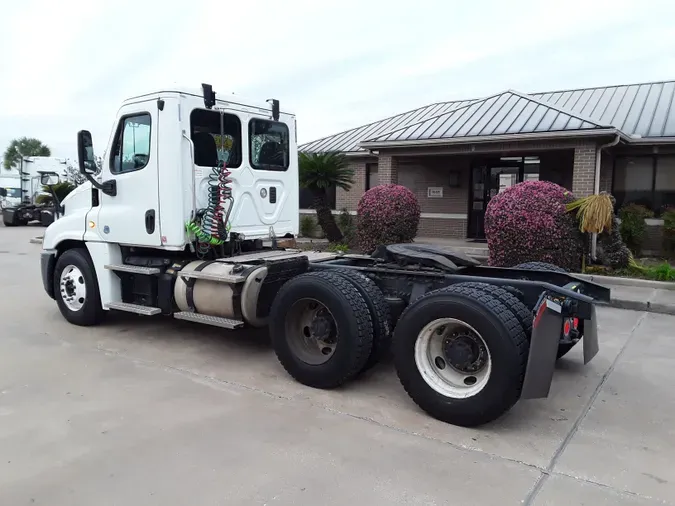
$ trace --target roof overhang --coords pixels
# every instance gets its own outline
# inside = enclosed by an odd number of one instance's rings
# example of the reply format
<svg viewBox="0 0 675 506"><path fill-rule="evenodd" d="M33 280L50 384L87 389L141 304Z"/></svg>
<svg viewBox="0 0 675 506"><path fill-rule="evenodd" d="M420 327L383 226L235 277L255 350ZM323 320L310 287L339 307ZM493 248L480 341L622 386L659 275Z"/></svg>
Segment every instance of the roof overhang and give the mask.
<svg viewBox="0 0 675 506"><path fill-rule="evenodd" d="M639 137L630 137L630 144L647 145L674 144L675 144L675 137L645 137L647 138Z"/></svg>
<svg viewBox="0 0 675 506"><path fill-rule="evenodd" d="M421 146L441 146L511 142L517 142L560 139L567 139L597 137L618 136L622 140L629 143L635 140L615 128L597 128L593 129L532 133L494 135L452 138L448 139L398 140L388 141L365 141L358 144L363 148L367 150L393 148L399 148Z"/></svg>

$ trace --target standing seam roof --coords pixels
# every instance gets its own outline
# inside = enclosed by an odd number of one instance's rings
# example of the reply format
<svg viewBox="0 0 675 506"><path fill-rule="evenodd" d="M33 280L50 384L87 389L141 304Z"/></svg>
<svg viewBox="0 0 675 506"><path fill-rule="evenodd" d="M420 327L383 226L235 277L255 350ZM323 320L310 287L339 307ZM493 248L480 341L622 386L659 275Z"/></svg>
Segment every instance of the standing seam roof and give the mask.
<svg viewBox="0 0 675 506"><path fill-rule="evenodd" d="M602 125L582 115L570 113L554 105L510 89L505 92L482 99L440 115L378 136L370 137L365 141L378 141L444 139L503 134L514 134L606 128L611 128L611 125ZM504 121L492 121L498 118L508 104L505 116L509 115L521 100L526 104L509 119L508 126L499 127Z"/></svg>
<svg viewBox="0 0 675 506"><path fill-rule="evenodd" d="M445 138L438 136L443 135L455 138L482 135L496 135L513 133L562 131L597 128L617 128L629 136L652 138L675 136L675 80L649 83L629 84L581 89L562 90L525 94L511 90L481 99L463 100L435 103L301 145L299 149L308 152L329 151L352 152L364 152L359 143L368 140L430 138Z"/></svg>

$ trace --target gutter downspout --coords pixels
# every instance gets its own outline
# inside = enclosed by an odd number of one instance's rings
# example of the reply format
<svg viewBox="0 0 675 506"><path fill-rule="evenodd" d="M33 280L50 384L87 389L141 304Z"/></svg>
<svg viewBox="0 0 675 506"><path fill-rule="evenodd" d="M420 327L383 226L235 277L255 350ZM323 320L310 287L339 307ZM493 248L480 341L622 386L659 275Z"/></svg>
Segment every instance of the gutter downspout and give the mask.
<svg viewBox="0 0 675 506"><path fill-rule="evenodd" d="M618 144L620 140L620 134L617 134L614 140L606 144L601 145L597 148L596 153L596 157L594 191L596 195L600 193L600 182L601 160L601 154L603 149L607 148L612 147ZM597 249L597 233L592 234L591 257L595 261L597 257L596 255Z"/></svg>

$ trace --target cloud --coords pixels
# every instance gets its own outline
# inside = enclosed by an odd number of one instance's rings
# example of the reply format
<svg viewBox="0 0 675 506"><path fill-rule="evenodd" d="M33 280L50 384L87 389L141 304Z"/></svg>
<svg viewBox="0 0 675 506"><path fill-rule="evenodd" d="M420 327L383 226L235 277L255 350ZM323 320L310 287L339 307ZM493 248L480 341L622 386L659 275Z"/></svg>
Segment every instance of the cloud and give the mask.
<svg viewBox="0 0 675 506"><path fill-rule="evenodd" d="M301 143L433 102L488 95L509 88L531 91L675 78L675 33L669 28L675 5L666 1L645 3L571 0L562 4L531 1L511 2L487 1L457 3L440 0L422 0L407 4L378 0L271 1L259 0L220 2L213 0L176 1L100 0L96 2L30 0L3 3L0 12L5 29L0 35L0 61L4 64L0 84L0 150L13 138L24 135L39 137L59 156L74 157L76 130L91 129L98 151L103 151L120 102L129 96L179 83L195 86L210 81L220 95L232 92L260 100L275 97L296 114Z"/></svg>

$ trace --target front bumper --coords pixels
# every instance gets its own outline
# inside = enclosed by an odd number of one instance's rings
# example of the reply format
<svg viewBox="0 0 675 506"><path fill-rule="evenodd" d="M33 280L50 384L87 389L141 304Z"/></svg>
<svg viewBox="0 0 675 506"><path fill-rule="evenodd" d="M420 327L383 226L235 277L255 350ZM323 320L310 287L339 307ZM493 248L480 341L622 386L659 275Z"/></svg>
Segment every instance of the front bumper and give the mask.
<svg viewBox="0 0 675 506"><path fill-rule="evenodd" d="M53 278L54 276L54 271L56 260L56 250L43 250L40 257L41 267L41 274L44 288L47 294L53 299L55 299Z"/></svg>
<svg viewBox="0 0 675 506"><path fill-rule="evenodd" d="M6 208L2 210L3 223L7 224L11 224L11 225L15 224L16 213L14 208Z"/></svg>

